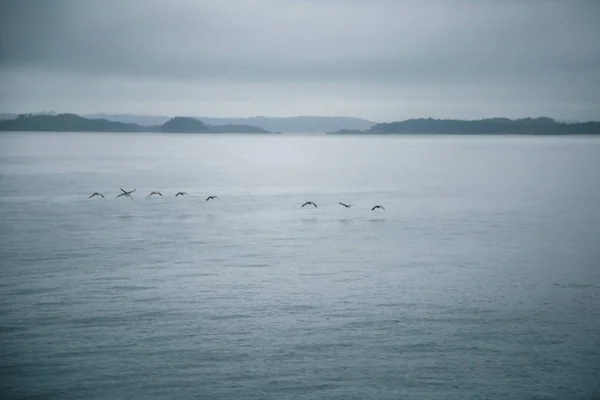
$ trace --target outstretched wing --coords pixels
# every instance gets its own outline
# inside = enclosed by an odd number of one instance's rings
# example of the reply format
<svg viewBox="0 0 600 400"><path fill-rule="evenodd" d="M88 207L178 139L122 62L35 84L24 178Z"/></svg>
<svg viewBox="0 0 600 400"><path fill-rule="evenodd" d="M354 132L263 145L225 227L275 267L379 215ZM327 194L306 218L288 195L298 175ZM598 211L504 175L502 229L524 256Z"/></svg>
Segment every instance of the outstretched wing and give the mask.
<svg viewBox="0 0 600 400"><path fill-rule="evenodd" d="M124 196L129 194L126 193L122 193L117 196L118 197Z"/></svg>
<svg viewBox="0 0 600 400"><path fill-rule="evenodd" d="M163 196L161 192L156 192L161 196Z"/></svg>
<svg viewBox="0 0 600 400"><path fill-rule="evenodd" d="M120 189L123 193L127 193L124 189L120 188Z"/></svg>
<svg viewBox="0 0 600 400"><path fill-rule="evenodd" d="M104 195L101 193L97 193L103 198L104 198Z"/></svg>
<svg viewBox="0 0 600 400"><path fill-rule="evenodd" d="M98 193L93 193L92 195L87 198L90 198L94 197L94 196Z"/></svg>

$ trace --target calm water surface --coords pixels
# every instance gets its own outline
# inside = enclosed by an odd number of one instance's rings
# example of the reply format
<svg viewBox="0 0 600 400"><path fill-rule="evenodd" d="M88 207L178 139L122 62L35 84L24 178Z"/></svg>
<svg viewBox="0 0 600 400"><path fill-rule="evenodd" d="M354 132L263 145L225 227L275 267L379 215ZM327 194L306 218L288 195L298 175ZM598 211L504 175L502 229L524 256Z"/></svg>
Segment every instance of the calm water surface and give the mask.
<svg viewBox="0 0 600 400"><path fill-rule="evenodd" d="M3 133L0 140L0 398L83 399L593 399L600 391L600 140L591 138L501 137L434 137L216 136L208 135ZM120 188L137 189L132 200L116 197ZM102 191L107 198L86 198L94 191ZM144 199L154 189L165 196ZM311 199L319 208L299 207ZM382 204L387 210L370 211L374 204ZM176 191L186 191L190 196L174 198ZM338 206L338 200L355 206L348 209ZM204 201L207 195L218 195L220 200Z"/></svg>

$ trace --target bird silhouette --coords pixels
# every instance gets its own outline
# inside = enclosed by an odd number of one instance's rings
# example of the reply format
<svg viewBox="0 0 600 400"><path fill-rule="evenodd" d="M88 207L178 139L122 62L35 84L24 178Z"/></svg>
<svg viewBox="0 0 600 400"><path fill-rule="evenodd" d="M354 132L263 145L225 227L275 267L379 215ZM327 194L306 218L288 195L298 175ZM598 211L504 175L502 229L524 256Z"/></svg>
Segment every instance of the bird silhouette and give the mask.
<svg viewBox="0 0 600 400"><path fill-rule="evenodd" d="M136 191L136 189L134 189L128 192L121 188L119 189L123 192L116 197L120 197L123 196L128 197L132 200L133 199L131 195L132 193Z"/></svg>
<svg viewBox="0 0 600 400"><path fill-rule="evenodd" d="M146 198L151 197L149 196L156 195L163 196L161 192L154 191L150 193Z"/></svg>
<svg viewBox="0 0 600 400"><path fill-rule="evenodd" d="M314 202L310 201L308 201L301 206L301 207L305 207L307 205L313 205L316 209L317 207L317 206Z"/></svg>
<svg viewBox="0 0 600 400"><path fill-rule="evenodd" d="M175 195L176 197L182 195L187 195L187 193L185 192L179 192Z"/></svg>
<svg viewBox="0 0 600 400"><path fill-rule="evenodd" d="M338 202L339 204L347 208L353 207L351 206L353 205L349 205L341 202Z"/></svg>
<svg viewBox="0 0 600 400"><path fill-rule="evenodd" d="M94 192L91 196L87 197L90 199L95 196L102 196L100 197L104 198L104 195L102 193L98 192Z"/></svg>
<svg viewBox="0 0 600 400"><path fill-rule="evenodd" d="M208 201L212 199L220 199L216 196L208 196L206 199L206 201Z"/></svg>
<svg viewBox="0 0 600 400"><path fill-rule="evenodd" d="M372 211L379 208L384 210L386 209L382 206L380 205L376 205L370 210Z"/></svg>

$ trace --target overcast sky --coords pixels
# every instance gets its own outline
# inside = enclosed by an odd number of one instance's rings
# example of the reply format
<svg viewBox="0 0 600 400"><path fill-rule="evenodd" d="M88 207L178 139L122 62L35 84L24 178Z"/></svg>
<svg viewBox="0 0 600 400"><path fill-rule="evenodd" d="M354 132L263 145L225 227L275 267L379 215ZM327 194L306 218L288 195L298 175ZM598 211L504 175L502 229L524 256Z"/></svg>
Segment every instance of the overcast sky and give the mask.
<svg viewBox="0 0 600 400"><path fill-rule="evenodd" d="M388 121L417 117L475 118L497 116L519 117L545 115L561 119L600 119L600 0L168 0L0 0L0 112L29 112L47 110L82 113L127 113L169 115L236 116L346 115Z"/></svg>

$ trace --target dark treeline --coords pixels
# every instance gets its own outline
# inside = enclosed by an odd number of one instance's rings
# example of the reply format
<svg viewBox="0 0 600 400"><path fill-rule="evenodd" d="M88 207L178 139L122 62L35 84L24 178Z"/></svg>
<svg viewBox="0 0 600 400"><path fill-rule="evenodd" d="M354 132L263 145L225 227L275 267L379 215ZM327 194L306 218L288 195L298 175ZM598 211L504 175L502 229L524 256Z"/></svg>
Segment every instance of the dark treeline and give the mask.
<svg viewBox="0 0 600 400"><path fill-rule="evenodd" d="M380 123L365 131L355 131L343 130L332 133L339 134L529 134L533 135L572 134L600 134L600 122L591 122L569 123L559 122L547 117L529 118L512 120L507 118L496 118L476 120L424 119L412 119L400 122Z"/></svg>
<svg viewBox="0 0 600 400"><path fill-rule="evenodd" d="M337 134L494 134L562 135L569 134L600 134L600 122L579 122L571 123L559 122L550 118L543 117L539 118L528 118L512 120L507 118L496 118L477 120L460 120L424 118L407 120L399 122L379 123L366 130L343 129L332 133ZM0 121L0 131L44 131L87 132L157 132L180 133L270 133L261 127L241 124L210 125L198 119L189 117L174 117L160 125L147 126L133 123L114 121L102 118L98 119L85 118L75 114L59 114L55 115L39 114L20 114L16 118Z"/></svg>
<svg viewBox="0 0 600 400"><path fill-rule="evenodd" d="M92 119L84 118L75 114L42 115L22 114L13 119L0 121L0 131L53 131L76 132L158 132L181 133L270 133L259 127L247 125L232 125L212 126L194 118L184 117L176 117L172 118L161 125L151 126L144 126L133 123L116 122L105 119Z"/></svg>

